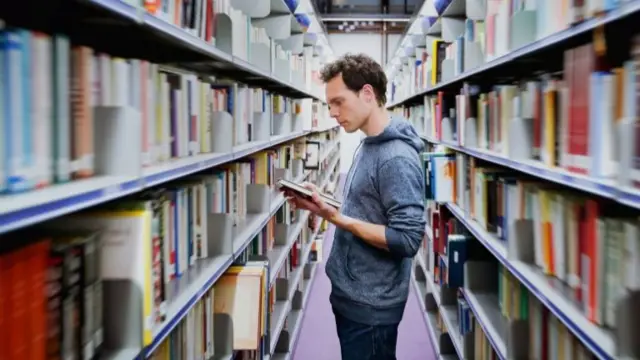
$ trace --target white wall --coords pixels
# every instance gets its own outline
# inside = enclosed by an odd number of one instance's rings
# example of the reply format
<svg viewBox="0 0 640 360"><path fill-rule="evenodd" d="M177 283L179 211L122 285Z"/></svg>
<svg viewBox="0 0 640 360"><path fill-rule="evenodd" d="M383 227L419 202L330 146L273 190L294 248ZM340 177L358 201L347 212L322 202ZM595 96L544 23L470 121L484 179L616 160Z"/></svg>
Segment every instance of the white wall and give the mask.
<svg viewBox="0 0 640 360"><path fill-rule="evenodd" d="M382 35L378 34L353 34L347 33L345 34L330 34L328 40L333 51L336 56L340 56L346 53L363 53L371 57L381 64L383 57L383 46ZM361 132L348 134L341 130L341 173L347 173L352 163L355 150L359 144L363 136ZM387 54L386 58L389 59L396 47L400 39L400 35L387 35L388 40Z"/></svg>

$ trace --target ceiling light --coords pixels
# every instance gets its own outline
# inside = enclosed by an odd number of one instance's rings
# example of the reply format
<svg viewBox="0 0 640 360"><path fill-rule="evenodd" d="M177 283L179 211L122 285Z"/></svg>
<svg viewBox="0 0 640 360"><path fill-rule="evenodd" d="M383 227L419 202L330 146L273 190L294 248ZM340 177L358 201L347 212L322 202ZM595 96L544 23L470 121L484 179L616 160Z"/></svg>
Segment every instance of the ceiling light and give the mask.
<svg viewBox="0 0 640 360"><path fill-rule="evenodd" d="M344 27L342 24L338 26L339 30L343 30L344 28Z"/></svg>
<svg viewBox="0 0 640 360"><path fill-rule="evenodd" d="M370 26L374 25L374 22L373 21L369 21L369 25L372 25Z"/></svg>

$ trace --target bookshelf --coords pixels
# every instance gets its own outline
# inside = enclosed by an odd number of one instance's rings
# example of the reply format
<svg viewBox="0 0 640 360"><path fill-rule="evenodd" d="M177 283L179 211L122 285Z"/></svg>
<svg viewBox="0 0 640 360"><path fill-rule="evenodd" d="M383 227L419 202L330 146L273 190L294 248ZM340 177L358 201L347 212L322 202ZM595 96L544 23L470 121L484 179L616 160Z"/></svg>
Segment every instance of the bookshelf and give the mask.
<svg viewBox="0 0 640 360"><path fill-rule="evenodd" d="M637 315L639 250L638 186L635 177L637 155L635 85L638 32L639 0L602 4L590 3L579 9L567 1L426 1L386 70L391 79L389 110L406 117L418 130L429 150L423 155L428 182L427 234L414 266L414 282L436 352L441 359L639 359Z"/></svg>
<svg viewBox="0 0 640 360"><path fill-rule="evenodd" d="M313 182L324 191L335 189L339 170L340 139L338 126L329 117L318 72L332 52L308 1L278 0L256 2L237 0L183 2L176 0L100 0L49 2L34 0L11 7L0 5L3 73L0 94L0 262L0 358L42 359L52 357L83 359L214 359L288 358L294 350L314 274L318 247L328 225L306 212L292 209L275 186L279 179ZM34 14L32 4L43 11Z"/></svg>

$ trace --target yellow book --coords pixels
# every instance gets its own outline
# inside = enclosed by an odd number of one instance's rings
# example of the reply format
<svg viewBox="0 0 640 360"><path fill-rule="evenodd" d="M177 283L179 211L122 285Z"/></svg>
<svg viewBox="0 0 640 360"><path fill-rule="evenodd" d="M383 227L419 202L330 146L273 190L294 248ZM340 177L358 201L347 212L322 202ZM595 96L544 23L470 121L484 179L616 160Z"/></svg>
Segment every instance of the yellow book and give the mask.
<svg viewBox="0 0 640 360"><path fill-rule="evenodd" d="M439 57L438 50L440 46L440 44L444 41L440 40L434 40L432 43L432 49L431 56L432 54L431 69L431 85L433 86L437 85L438 64L442 61Z"/></svg>
<svg viewBox="0 0 640 360"><path fill-rule="evenodd" d="M255 350L259 349L263 326L262 313L263 315L265 288L264 283L266 268L254 266L235 266L228 269L226 273L214 284L214 313L228 314L233 322L234 331L233 348L237 350Z"/></svg>
<svg viewBox="0 0 640 360"><path fill-rule="evenodd" d="M543 150L544 148L542 159L543 163L548 166L554 166L556 162L555 149L556 140L555 136L556 122L556 98L557 92L555 88L552 84L551 87L545 90L544 95L544 133Z"/></svg>

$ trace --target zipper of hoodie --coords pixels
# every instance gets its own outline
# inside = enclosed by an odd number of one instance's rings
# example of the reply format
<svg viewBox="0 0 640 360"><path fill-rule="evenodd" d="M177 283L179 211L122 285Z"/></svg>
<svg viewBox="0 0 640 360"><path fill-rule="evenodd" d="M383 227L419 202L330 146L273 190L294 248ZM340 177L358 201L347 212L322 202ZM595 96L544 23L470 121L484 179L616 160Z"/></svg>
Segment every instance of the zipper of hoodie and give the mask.
<svg viewBox="0 0 640 360"><path fill-rule="evenodd" d="M343 201L346 199L350 191L351 186L353 179L353 174L357 165L356 159L357 159L361 148L364 142L362 139L358 146L354 152L354 155L352 160L352 164L347 174L345 186L345 188L343 192Z"/></svg>

